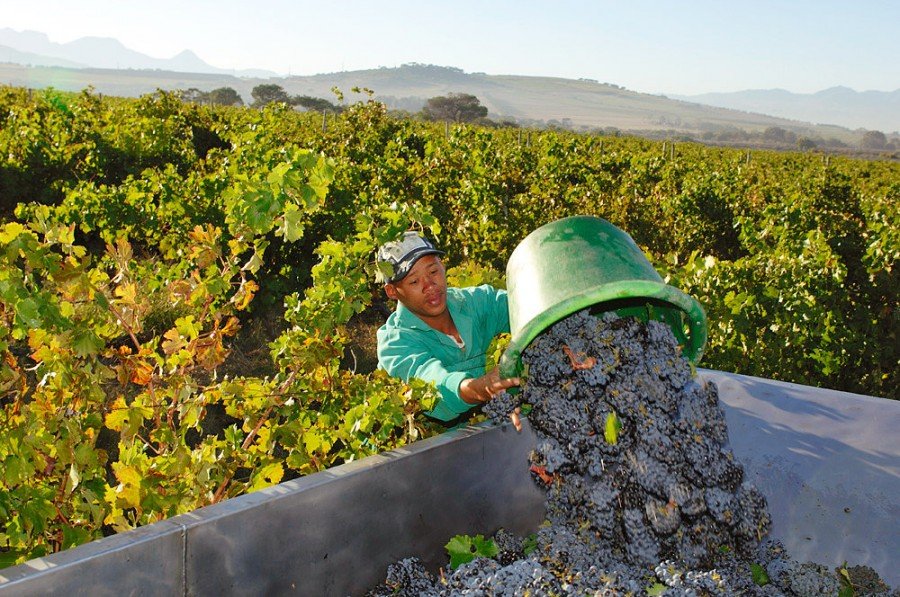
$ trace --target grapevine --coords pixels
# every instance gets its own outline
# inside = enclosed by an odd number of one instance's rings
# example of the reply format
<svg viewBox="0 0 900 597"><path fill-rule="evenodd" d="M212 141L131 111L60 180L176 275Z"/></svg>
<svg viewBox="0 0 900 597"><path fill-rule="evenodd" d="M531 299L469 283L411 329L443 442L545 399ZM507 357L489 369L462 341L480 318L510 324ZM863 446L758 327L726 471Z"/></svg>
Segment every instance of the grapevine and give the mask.
<svg viewBox="0 0 900 597"><path fill-rule="evenodd" d="M510 253L530 229L578 212L598 215L629 231L671 283L700 299L712 322L705 364L712 368L895 398L900 359L895 338L898 310L896 272L900 258L898 164L835 158L826 164L816 155L757 152L749 165L741 152L681 144L676 160L661 157L658 144L625 136L603 137L533 130L524 144L518 130L419 122L395 116L374 100L348 106L323 132L321 116L274 104L262 110L195 105L165 91L133 99L0 87L0 469L0 566L13 564L397 446L444 430L421 414L435 395L424 384L404 384L357 364L350 326L384 311L381 289L372 282L374 247L410 227L426 230L448 253L448 266L462 266L459 283L498 282ZM625 399L604 414L598 437L627 449L629 404ZM596 365L578 370L576 381L604 387L612 363L568 343L577 364L597 357ZM549 479L570 467L561 443L540 467ZM666 463L663 428L645 456ZM572 414L564 424L576 429L601 424ZM546 369L571 367L572 359L562 351ZM734 475L727 463L716 462L717 479ZM689 452L694 462L708 458L708 446ZM256 355L252 372L240 364L246 354Z"/></svg>

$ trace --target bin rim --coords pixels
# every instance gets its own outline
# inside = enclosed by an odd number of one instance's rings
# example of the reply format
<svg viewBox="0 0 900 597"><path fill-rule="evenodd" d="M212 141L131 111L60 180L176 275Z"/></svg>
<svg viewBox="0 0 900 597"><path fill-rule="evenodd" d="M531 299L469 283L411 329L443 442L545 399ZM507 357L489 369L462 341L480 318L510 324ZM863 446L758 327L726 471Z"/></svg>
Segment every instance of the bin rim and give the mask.
<svg viewBox="0 0 900 597"><path fill-rule="evenodd" d="M603 284L572 296L552 306L524 324L510 341L501 358L499 365L501 377L518 377L522 372L521 355L534 339L551 326L564 318L585 308L600 306L604 303L622 300L634 301L647 300L654 300L669 304L679 309L687 316L690 333L686 344L682 346L683 354L694 364L698 363L702 355L707 339L707 318L704 310L696 299L676 288L661 282L639 279L630 279Z"/></svg>

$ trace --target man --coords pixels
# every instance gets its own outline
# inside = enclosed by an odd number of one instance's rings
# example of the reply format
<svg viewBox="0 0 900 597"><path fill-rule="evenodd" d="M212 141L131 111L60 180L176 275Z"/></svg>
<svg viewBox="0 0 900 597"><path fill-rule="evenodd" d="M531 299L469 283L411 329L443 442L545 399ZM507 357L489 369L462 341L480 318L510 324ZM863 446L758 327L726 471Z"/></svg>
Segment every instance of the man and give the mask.
<svg viewBox="0 0 900 597"><path fill-rule="evenodd" d="M452 421L474 407L489 400L497 393L520 384L519 378L501 379L497 368L485 373L486 349L497 334L510 331L506 292L487 285L467 288L448 288L443 264L440 258L445 253L437 250L431 242L417 233L410 231L397 241L384 244L378 251L379 266L386 275L385 294L398 302L396 310L377 332L379 366L393 376L407 380L413 377L435 383L441 398L428 415L443 421Z"/></svg>

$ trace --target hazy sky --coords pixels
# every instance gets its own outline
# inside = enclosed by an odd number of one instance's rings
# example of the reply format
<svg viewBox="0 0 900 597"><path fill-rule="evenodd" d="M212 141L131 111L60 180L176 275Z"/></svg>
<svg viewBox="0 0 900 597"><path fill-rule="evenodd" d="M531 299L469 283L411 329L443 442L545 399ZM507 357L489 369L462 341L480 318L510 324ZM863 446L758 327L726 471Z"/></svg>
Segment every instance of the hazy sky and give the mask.
<svg viewBox="0 0 900 597"><path fill-rule="evenodd" d="M188 48L213 66L229 69L259 68L296 75L396 66L413 62L459 67L468 72L592 78L642 92L678 94L778 88L807 94L840 84L862 91L900 89L900 0L546 0L447 0L342 0L338 2L295 0L82 0L46 1L0 0L0 27L45 32L52 41L62 43L86 36L114 37L128 47L157 58L168 58Z"/></svg>

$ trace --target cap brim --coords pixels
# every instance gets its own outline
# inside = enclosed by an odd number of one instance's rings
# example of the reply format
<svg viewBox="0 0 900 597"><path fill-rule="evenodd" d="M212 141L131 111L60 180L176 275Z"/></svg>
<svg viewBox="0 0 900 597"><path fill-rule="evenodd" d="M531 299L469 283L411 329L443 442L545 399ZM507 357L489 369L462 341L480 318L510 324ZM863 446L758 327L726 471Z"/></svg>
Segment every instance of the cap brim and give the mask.
<svg viewBox="0 0 900 597"><path fill-rule="evenodd" d="M423 247L413 251L404 259L403 266L394 277L389 280L390 283L395 283L401 281L407 276L418 260L427 255L437 255L441 256L445 255L445 252L433 248Z"/></svg>

